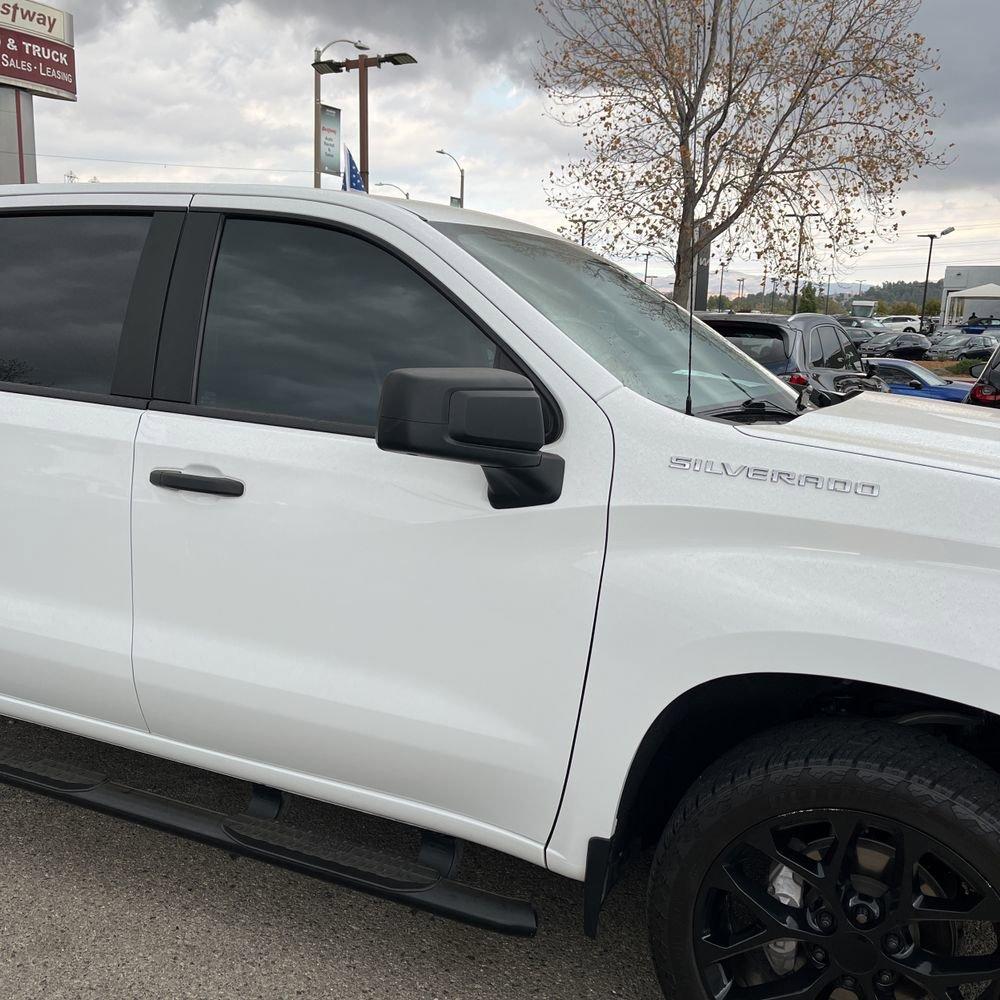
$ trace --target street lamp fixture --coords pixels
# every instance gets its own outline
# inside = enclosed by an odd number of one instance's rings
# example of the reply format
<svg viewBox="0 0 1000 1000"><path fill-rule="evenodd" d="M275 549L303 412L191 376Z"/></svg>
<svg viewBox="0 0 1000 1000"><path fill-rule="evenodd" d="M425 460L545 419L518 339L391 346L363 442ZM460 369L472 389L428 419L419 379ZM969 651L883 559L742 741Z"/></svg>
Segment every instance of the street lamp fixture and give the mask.
<svg viewBox="0 0 1000 1000"><path fill-rule="evenodd" d="M449 157L455 164L458 168L460 173L460 193L458 201L458 207L464 208L464 197L465 175L464 169L459 162L454 156L443 149L437 149L436 153Z"/></svg>
<svg viewBox="0 0 1000 1000"><path fill-rule="evenodd" d="M350 44L357 50L361 52L368 51L370 47L360 40L338 39L328 43L322 48L314 48L314 58L313 62L314 72L314 188L321 188L322 161L321 156L321 73L316 67L325 52L333 46L339 44Z"/></svg>
<svg viewBox="0 0 1000 1000"><path fill-rule="evenodd" d="M929 248L921 306L918 330L922 332L924 328L925 311L931 261L934 245L934 241L939 238L944 237L955 231L955 227L947 227L938 234L919 234L918 238L927 238L929 241Z"/></svg>
<svg viewBox="0 0 1000 1000"><path fill-rule="evenodd" d="M402 52L371 56L364 55L370 48L360 42L351 42L360 53L356 58L337 61L321 59L325 50L316 50L313 65L316 76L316 131L319 136L319 76L331 73L339 73L357 70L359 79L359 122L360 146L359 167L365 192L369 190L369 133L368 110L368 68L379 68L385 64L397 66L416 64L417 60L410 53ZM319 187L319 148L317 139L317 165L314 182Z"/></svg>
<svg viewBox="0 0 1000 1000"><path fill-rule="evenodd" d="M587 225L596 221L593 219L576 217L578 218L569 218L568 221L573 224L580 226L580 246L586 246L586 233Z"/></svg>
<svg viewBox="0 0 1000 1000"><path fill-rule="evenodd" d="M410 200L410 193L398 185L388 182L375 182L375 186L385 186L393 188L404 195L405 199Z"/></svg>

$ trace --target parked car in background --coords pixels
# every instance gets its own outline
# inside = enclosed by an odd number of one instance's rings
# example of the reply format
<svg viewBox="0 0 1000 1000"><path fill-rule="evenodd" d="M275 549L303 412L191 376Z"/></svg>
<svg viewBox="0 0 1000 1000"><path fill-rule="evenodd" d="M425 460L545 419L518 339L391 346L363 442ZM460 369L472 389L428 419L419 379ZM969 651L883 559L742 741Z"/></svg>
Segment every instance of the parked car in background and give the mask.
<svg viewBox="0 0 1000 1000"><path fill-rule="evenodd" d="M914 315L894 315L892 316L881 317L881 321L884 327L895 332L914 333L919 332L920 318Z"/></svg>
<svg viewBox="0 0 1000 1000"><path fill-rule="evenodd" d="M896 358L881 358L869 361L869 369L885 381L892 393L923 398L962 402L969 396L971 383L944 378L915 362Z"/></svg>
<svg viewBox="0 0 1000 1000"><path fill-rule="evenodd" d="M862 353L866 355L875 356L905 358L919 360L925 357L931 346L930 339L919 333L903 333L897 334L890 331L878 334L861 346Z"/></svg>
<svg viewBox="0 0 1000 1000"><path fill-rule="evenodd" d="M859 346L869 340L876 331L867 326L868 321L856 317L844 316L836 316L835 320L855 346Z"/></svg>
<svg viewBox="0 0 1000 1000"><path fill-rule="evenodd" d="M966 402L971 404L990 407L1000 408L1000 347L998 347L986 363L979 365L975 365L970 368L970 376L977 379L970 392Z"/></svg>
<svg viewBox="0 0 1000 1000"><path fill-rule="evenodd" d="M988 359L1000 341L997 337L986 335L976 335L954 334L939 341L930 352L929 357L936 360L951 360Z"/></svg>
<svg viewBox="0 0 1000 1000"><path fill-rule="evenodd" d="M959 327L963 333L970 335L984 334L1000 336L1000 320L992 316L984 318L977 318L971 321L966 322Z"/></svg>
<svg viewBox="0 0 1000 1000"><path fill-rule="evenodd" d="M723 313L700 314L700 318L750 357L794 387L818 389L835 397L862 389L886 392L888 388L882 380L869 374L863 360L843 329L829 316L818 314L800 314L790 317L779 315L763 315L753 316Z"/></svg>

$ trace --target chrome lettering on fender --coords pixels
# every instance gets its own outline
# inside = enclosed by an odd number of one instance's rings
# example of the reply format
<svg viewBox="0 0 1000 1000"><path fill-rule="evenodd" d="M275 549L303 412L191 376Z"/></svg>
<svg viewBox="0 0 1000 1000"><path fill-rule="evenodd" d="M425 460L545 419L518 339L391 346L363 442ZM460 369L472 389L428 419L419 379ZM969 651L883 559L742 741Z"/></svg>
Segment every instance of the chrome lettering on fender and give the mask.
<svg viewBox="0 0 1000 1000"><path fill-rule="evenodd" d="M788 485L869 497L878 497L880 493L880 484L857 482L841 478L802 474L756 466L737 465L709 460L674 456L669 459L670 468L679 470L699 472L730 478L745 478L754 481Z"/></svg>

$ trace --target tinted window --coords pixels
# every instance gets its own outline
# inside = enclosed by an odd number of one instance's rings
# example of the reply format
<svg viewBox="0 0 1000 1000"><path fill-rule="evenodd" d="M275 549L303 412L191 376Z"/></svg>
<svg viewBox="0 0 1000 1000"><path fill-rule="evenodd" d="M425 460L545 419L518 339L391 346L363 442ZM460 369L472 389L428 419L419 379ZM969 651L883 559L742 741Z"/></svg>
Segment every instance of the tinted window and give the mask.
<svg viewBox="0 0 1000 1000"><path fill-rule="evenodd" d="M843 369L847 366L847 362L842 343L835 330L832 326L822 326L817 330L822 347L823 360L819 366L831 369Z"/></svg>
<svg viewBox="0 0 1000 1000"><path fill-rule="evenodd" d="M272 221L229 220L225 225L205 325L197 401L206 406L373 426L382 382L391 370L404 367L493 367L498 352L494 343L427 281L391 254L355 236L307 225Z"/></svg>
<svg viewBox="0 0 1000 1000"><path fill-rule="evenodd" d="M780 330L769 328L761 324L747 324L743 326L733 323L712 321L710 324L730 342L756 361L773 372L784 373L788 366L790 359L785 339Z"/></svg>
<svg viewBox="0 0 1000 1000"><path fill-rule="evenodd" d="M909 382L914 380L915 376L905 370L893 367L887 367L880 365L876 367L876 374L888 383L892 385L897 385L906 386Z"/></svg>
<svg viewBox="0 0 1000 1000"><path fill-rule="evenodd" d="M149 216L59 215L61 216L0 217L0 381L106 394L110 392L122 328L135 273L150 224Z"/></svg>
<svg viewBox="0 0 1000 1000"><path fill-rule="evenodd" d="M811 367L824 367L824 349L819 337L818 330L815 329L810 332L808 339L808 362Z"/></svg>

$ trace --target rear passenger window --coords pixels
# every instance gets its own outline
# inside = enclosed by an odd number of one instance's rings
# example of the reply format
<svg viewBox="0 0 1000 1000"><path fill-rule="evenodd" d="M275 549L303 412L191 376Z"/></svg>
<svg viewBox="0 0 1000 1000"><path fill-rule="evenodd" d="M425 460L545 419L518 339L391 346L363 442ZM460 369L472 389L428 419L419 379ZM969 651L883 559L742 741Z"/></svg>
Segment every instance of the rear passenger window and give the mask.
<svg viewBox="0 0 1000 1000"><path fill-rule="evenodd" d="M110 392L121 334L133 282L150 224L150 217L87 215L0 216L0 382L106 394Z"/></svg>
<svg viewBox="0 0 1000 1000"><path fill-rule="evenodd" d="M225 224L206 315L197 396L198 405L374 427L382 381L391 370L404 367L492 367L497 360L497 347L457 307L415 271L383 249L352 235L305 224L233 219Z"/></svg>
<svg viewBox="0 0 1000 1000"><path fill-rule="evenodd" d="M831 369L841 370L847 367L847 359L844 353L843 347L835 329L830 326L820 326L817 331L821 341L824 361L819 366Z"/></svg>
<svg viewBox="0 0 1000 1000"><path fill-rule="evenodd" d="M823 367L825 360L823 346L820 341L818 330L814 330L809 333L808 344L808 354L810 367Z"/></svg>

